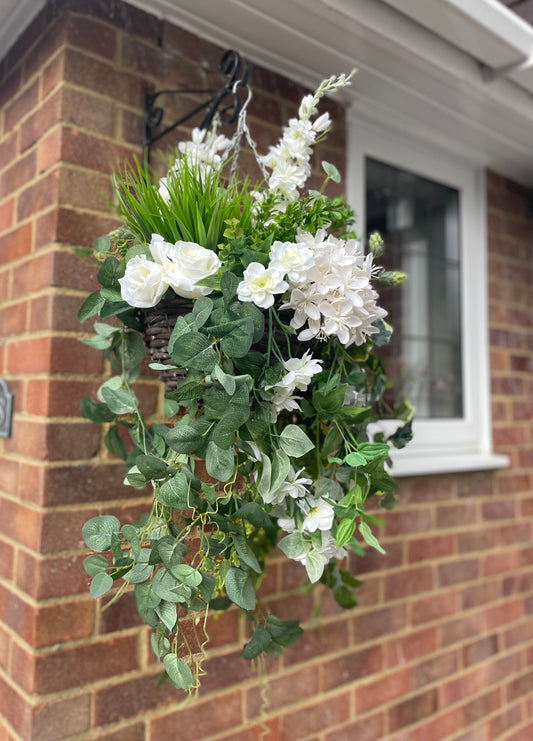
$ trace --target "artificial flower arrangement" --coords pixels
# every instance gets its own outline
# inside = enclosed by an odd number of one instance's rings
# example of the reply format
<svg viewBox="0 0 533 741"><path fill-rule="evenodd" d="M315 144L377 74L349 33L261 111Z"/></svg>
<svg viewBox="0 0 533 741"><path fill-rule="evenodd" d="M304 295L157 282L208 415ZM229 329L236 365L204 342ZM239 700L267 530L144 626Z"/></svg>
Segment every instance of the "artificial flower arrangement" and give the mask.
<svg viewBox="0 0 533 741"><path fill-rule="evenodd" d="M391 445L402 448L411 437L409 405L387 412L398 421L393 436L369 433L386 414L383 394L388 382L374 347L387 344L391 333L373 283L396 283L404 277L374 266L374 258L382 253L382 240L374 234L367 254L350 230L354 214L342 199L302 190L311 171L312 148L330 129L329 114L317 115L320 98L350 83L345 75L325 80L314 94L303 97L297 117L289 121L278 144L260 157L242 112L233 140L213 132L194 130L191 141L181 143L165 178L155 186L143 166L128 166L114 180L124 227L95 241L101 290L90 294L80 309L79 319L117 317L118 323L95 322L96 335L83 341L104 351L116 373L98 389L98 401L83 399L82 414L93 421L107 424L105 446L127 462L126 484L143 491L148 485L154 495L150 510L138 523L122 525L113 514L91 518L83 528L84 541L95 552L84 561L95 599L122 582L111 603L132 584L140 616L153 628L152 647L171 683L187 691L198 686L206 636L199 638L199 656L180 625L191 612L203 631L208 613L238 605L254 627L241 655L248 659L278 655L302 633L298 620L282 620L264 611L255 592L267 565L266 556L276 548L300 564L311 585L323 583L341 607L352 608L357 580L344 566L350 550L363 556L363 543L382 551L372 529L380 521L363 511L368 497L377 497L384 508L393 506L396 484L385 469ZM166 378L165 421L146 422L133 387L148 344L154 362L150 364ZM239 144L244 135L253 150L265 180L254 188L240 180L236 167ZM153 334L162 316L168 328L165 341ZM325 178L340 181L336 169L324 161Z"/></svg>

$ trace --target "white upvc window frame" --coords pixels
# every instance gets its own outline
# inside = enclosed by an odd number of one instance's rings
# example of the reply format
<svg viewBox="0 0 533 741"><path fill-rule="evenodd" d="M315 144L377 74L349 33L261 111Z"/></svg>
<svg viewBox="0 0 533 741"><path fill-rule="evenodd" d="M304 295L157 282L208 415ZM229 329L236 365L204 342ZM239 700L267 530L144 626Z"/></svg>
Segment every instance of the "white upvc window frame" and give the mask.
<svg viewBox="0 0 533 741"><path fill-rule="evenodd" d="M351 109L347 115L348 144L347 151L347 198L357 214L357 232L361 237L366 236L365 213L365 158L373 158L456 189L459 193L460 241L463 417L446 419L415 419L413 425L414 439L405 449L392 451L393 475L401 476L501 468L508 465L508 457L493 454L490 406L490 377L489 370L486 209L485 170L480 167L418 140L405 133L369 119Z"/></svg>

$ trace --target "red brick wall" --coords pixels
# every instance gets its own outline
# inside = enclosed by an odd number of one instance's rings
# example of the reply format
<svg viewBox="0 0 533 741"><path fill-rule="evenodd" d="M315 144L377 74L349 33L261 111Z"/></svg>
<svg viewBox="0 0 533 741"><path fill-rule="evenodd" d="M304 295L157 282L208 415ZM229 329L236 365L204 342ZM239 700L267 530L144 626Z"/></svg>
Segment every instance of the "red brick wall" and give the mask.
<svg viewBox="0 0 533 741"><path fill-rule="evenodd" d="M88 245L114 223L98 194L110 196L109 174L115 162L139 152L143 89L148 82L160 86L205 86L222 50L120 3L68 1L50 3L4 59L0 68L0 371L15 392L13 435L0 443L0 739L163 741L260 738L264 718L266 739L440 741L533 738L533 550L530 545L533 516L533 327L532 211L525 190L489 173L490 307L495 448L511 456L512 466L507 471L404 479L396 511L384 514L383 542L388 555L373 554L353 562L364 581L357 608L346 614L326 600L320 621L308 619L321 594L301 594L302 568L275 558L261 592L280 617L288 616L289 602L308 625L305 637L269 665L270 706L261 717L261 683L239 656L245 628L233 611L210 624L211 648L199 697L182 707L175 690L155 686L161 669L152 662L145 628L139 626L129 597L102 614L88 595L88 580L82 568L81 523L99 512L113 512L135 520L147 499L121 486L123 470L103 449L99 429L79 417L79 399L96 389L105 371L100 354L79 343L76 311L85 293L95 287L95 271L74 257L70 245ZM280 125L292 114L303 91L295 84L263 69L254 68L251 125L262 150L277 137ZM341 166L343 159L342 111L331 105L338 125L325 156ZM148 411L161 401L162 390L154 379L144 379L143 394ZM169 118L185 104L169 105Z"/></svg>

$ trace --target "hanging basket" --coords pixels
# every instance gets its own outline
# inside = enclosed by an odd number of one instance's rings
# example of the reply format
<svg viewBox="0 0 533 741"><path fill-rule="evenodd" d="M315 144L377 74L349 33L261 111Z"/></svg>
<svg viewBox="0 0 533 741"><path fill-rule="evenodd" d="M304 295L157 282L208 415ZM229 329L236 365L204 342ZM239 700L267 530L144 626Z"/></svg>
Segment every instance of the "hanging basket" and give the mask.
<svg viewBox="0 0 533 741"><path fill-rule="evenodd" d="M177 298L170 301L163 301L153 308L143 314L144 330L144 340L150 356L150 361L172 366L171 356L168 350L169 341L178 316L184 316L192 311L193 304L192 300ZM175 390L177 386L177 378L185 376L185 370L179 369L170 369L166 371L158 371L160 378L164 383L166 393Z"/></svg>

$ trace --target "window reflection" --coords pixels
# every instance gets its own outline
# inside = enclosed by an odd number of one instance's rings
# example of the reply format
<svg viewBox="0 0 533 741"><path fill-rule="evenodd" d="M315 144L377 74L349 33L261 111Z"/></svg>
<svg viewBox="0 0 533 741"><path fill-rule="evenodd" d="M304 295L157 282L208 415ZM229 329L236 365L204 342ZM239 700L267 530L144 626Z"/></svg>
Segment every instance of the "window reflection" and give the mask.
<svg viewBox="0 0 533 741"><path fill-rule="evenodd" d="M366 162L366 216L367 234L379 230L386 244L385 263L387 269L405 271L409 276L409 280L397 288L381 289L381 303L395 320L393 340L387 351L387 369L394 382L394 395L397 402L405 393L415 406L418 418L461 418L463 410L462 397L459 196L457 190L367 157Z"/></svg>

